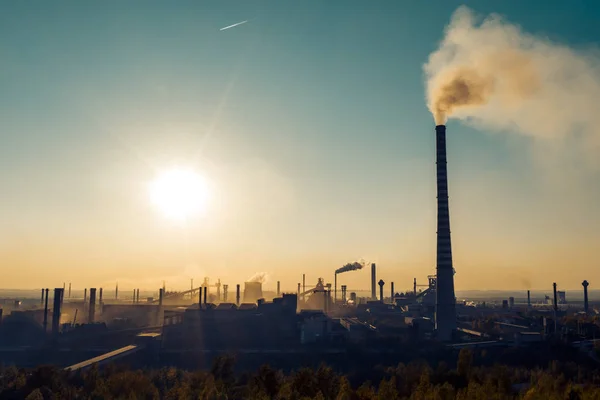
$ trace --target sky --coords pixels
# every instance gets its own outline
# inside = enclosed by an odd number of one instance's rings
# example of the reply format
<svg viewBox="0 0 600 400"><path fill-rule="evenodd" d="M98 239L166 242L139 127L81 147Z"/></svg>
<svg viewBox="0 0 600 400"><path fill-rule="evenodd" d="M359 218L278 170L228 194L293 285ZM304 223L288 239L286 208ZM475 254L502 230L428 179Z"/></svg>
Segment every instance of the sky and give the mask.
<svg viewBox="0 0 600 400"><path fill-rule="evenodd" d="M320 277L332 282L334 269L359 259L378 263L378 277L402 290L434 273L436 229L434 121L426 105L423 66L437 47L453 12L463 3L484 16L495 11L532 34L576 48L598 49L600 6L596 1L414 1L314 0L126 1L56 1L46 2L0 2L0 244L1 288L57 287L71 281L74 288L92 287L159 288L165 279L170 288L189 288L189 279L208 276L234 286L258 272L268 273L267 289L280 279L283 290L294 290L304 272L310 284ZM551 152L543 142L513 132L493 132L451 119L448 123L448 158L451 222L456 289L544 289L556 281L563 288L579 288L582 280L600 282L598 263L600 182L595 165L575 166L569 139ZM167 219L149 202L148 185L159 173L174 166L193 168L210 182L211 198L204 215L179 223ZM369 289L370 272L365 270L340 275L337 282L353 289ZM225 30L220 28L246 20L250 22Z"/></svg>

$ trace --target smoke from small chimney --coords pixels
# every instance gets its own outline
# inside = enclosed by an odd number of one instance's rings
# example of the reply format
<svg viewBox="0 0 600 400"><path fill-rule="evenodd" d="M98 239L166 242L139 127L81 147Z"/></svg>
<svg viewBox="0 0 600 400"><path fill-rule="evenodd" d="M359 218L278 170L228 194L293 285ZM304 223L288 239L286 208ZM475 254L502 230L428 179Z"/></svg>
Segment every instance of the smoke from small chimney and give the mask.
<svg viewBox="0 0 600 400"><path fill-rule="evenodd" d="M600 139L600 124L597 124L597 98L600 91L600 60L597 55L589 51L576 50L524 32L517 26L509 23L494 13L481 22L468 7L462 6L457 9L453 15L438 49L432 53L423 68L425 74L428 105L438 125L444 124L447 118L451 117L463 120L483 128L500 131L512 131L527 135L560 138L572 134L597 144Z"/></svg>

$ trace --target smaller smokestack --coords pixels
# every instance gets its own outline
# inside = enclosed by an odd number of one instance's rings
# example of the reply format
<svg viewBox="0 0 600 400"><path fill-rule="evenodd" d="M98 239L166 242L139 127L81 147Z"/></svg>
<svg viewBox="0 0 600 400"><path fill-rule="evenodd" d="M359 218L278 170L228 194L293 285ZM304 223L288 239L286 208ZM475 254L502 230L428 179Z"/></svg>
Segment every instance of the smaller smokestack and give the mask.
<svg viewBox="0 0 600 400"><path fill-rule="evenodd" d="M45 290L45 298L44 315L43 324L45 334L47 332L48 312L48 304L49 290L47 287Z"/></svg>
<svg viewBox="0 0 600 400"><path fill-rule="evenodd" d="M297 288L297 294L298 298L300 298L301 290L301 283L298 283Z"/></svg>
<svg viewBox="0 0 600 400"><path fill-rule="evenodd" d="M99 304L102 305L103 299L103 288L100 288L99 291Z"/></svg>
<svg viewBox="0 0 600 400"><path fill-rule="evenodd" d="M71 283L69 283L68 293L68 297L70 300L71 296Z"/></svg>
<svg viewBox="0 0 600 400"><path fill-rule="evenodd" d="M136 302L136 289L133 289L133 304L137 303Z"/></svg>
<svg viewBox="0 0 600 400"><path fill-rule="evenodd" d="M413 288L414 294L416 297L417 293L417 281L415 277L414 279Z"/></svg>
<svg viewBox="0 0 600 400"><path fill-rule="evenodd" d="M118 300L118 283L116 283L115 292L115 300Z"/></svg>
<svg viewBox="0 0 600 400"><path fill-rule="evenodd" d="M338 272L334 273L334 302L337 302L337 273Z"/></svg>
<svg viewBox="0 0 600 400"><path fill-rule="evenodd" d="M527 304L528 308L531 308L531 303L530 290L527 290Z"/></svg>
<svg viewBox="0 0 600 400"><path fill-rule="evenodd" d="M391 282L391 303L394 304L395 291L394 290L394 282Z"/></svg>
<svg viewBox="0 0 600 400"><path fill-rule="evenodd" d="M378 284L380 288L380 300L383 304L384 300L384 282L383 280L379 280Z"/></svg>
<svg viewBox="0 0 600 400"><path fill-rule="evenodd" d="M83 302L86 303L87 299L87 288L85 288L84 291L84 295Z"/></svg>
<svg viewBox="0 0 600 400"><path fill-rule="evenodd" d="M237 284L236 287L236 305L239 306L240 304L240 284Z"/></svg>
<svg viewBox="0 0 600 400"><path fill-rule="evenodd" d="M376 300L377 299L376 290L376 264L372 262L371 267L371 296L372 300Z"/></svg>
<svg viewBox="0 0 600 400"><path fill-rule="evenodd" d="M137 292L136 299L136 303L139 303L140 301L140 290L138 287Z"/></svg>
<svg viewBox="0 0 600 400"><path fill-rule="evenodd" d="M207 302L207 289L208 289L205 285L203 288L203 302L206 306Z"/></svg>
<svg viewBox="0 0 600 400"><path fill-rule="evenodd" d="M159 299L158 308L156 314L156 325L162 326L164 322L163 303L164 294L165 292L163 288L159 289Z"/></svg>
<svg viewBox="0 0 600 400"><path fill-rule="evenodd" d="M555 283L553 283L553 292L554 310L556 314L558 311L557 291L557 284Z"/></svg>
<svg viewBox="0 0 600 400"><path fill-rule="evenodd" d="M223 286L223 302L226 303L228 299L228 286L229 285L225 284Z"/></svg>
<svg viewBox="0 0 600 400"><path fill-rule="evenodd" d="M305 299L305 295L304 293L306 292L305 275L304 273L302 276L302 296L303 302Z"/></svg>
<svg viewBox="0 0 600 400"><path fill-rule="evenodd" d="M96 298L96 288L91 288L90 291L90 300L88 314L88 323L93 323L95 322L95 318Z"/></svg>
<svg viewBox="0 0 600 400"><path fill-rule="evenodd" d="M584 310L587 314L589 310L588 295L588 288L589 284L587 280L582 281L582 285L584 289Z"/></svg>
<svg viewBox="0 0 600 400"><path fill-rule="evenodd" d="M280 281L277 281L277 295L279 298L280 294Z"/></svg>
<svg viewBox="0 0 600 400"><path fill-rule="evenodd" d="M61 307L61 301L64 289L60 288L55 288L54 291L53 317L52 326L52 335L54 336L58 335L60 327Z"/></svg>

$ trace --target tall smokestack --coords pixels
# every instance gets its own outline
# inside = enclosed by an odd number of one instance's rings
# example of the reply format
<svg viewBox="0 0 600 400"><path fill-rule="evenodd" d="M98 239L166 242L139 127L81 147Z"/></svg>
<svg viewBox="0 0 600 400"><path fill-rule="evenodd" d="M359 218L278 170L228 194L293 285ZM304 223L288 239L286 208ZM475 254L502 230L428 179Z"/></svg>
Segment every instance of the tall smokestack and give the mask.
<svg viewBox="0 0 600 400"><path fill-rule="evenodd" d="M87 288L84 288L84 295L83 302L85 303L87 300Z"/></svg>
<svg viewBox="0 0 600 400"><path fill-rule="evenodd" d="M95 322L95 318L96 298L96 288L90 288L90 301L88 313L88 323L93 323Z"/></svg>
<svg viewBox="0 0 600 400"><path fill-rule="evenodd" d="M553 283L553 305L555 313L558 311L557 291L557 284L555 283Z"/></svg>
<svg viewBox="0 0 600 400"><path fill-rule="evenodd" d="M203 289L203 302L206 306L207 302L207 291L208 293L207 288L208 290L207 286L204 286Z"/></svg>
<svg viewBox="0 0 600 400"><path fill-rule="evenodd" d="M584 310L587 314L589 310L588 295L588 288L589 284L586 279L582 283L582 285L584 289Z"/></svg>
<svg viewBox="0 0 600 400"><path fill-rule="evenodd" d="M133 302L135 305L136 301L136 289L133 289Z"/></svg>
<svg viewBox="0 0 600 400"><path fill-rule="evenodd" d="M100 288L99 291L99 299L98 303L101 305L102 305L103 299L103 288Z"/></svg>
<svg viewBox="0 0 600 400"><path fill-rule="evenodd" d="M376 300L377 299L376 290L376 265L377 264L373 263L371 265L371 296L372 300Z"/></svg>
<svg viewBox="0 0 600 400"><path fill-rule="evenodd" d="M115 292L115 300L118 300L118 283L116 283Z"/></svg>
<svg viewBox="0 0 600 400"><path fill-rule="evenodd" d="M417 282L416 278L414 278L413 286L413 290L415 297L417 294Z"/></svg>
<svg viewBox="0 0 600 400"><path fill-rule="evenodd" d="M393 305L394 301L394 297L395 293L394 288L394 282L391 282L391 301Z"/></svg>
<svg viewBox="0 0 600 400"><path fill-rule="evenodd" d="M528 308L531 308L531 303L530 290L527 290L527 304Z"/></svg>
<svg viewBox="0 0 600 400"><path fill-rule="evenodd" d="M48 312L48 304L49 290L47 287L45 290L45 297L44 316L43 323L44 331L46 334L47 330Z"/></svg>
<svg viewBox="0 0 600 400"><path fill-rule="evenodd" d="M239 306L240 304L240 284L237 284L236 287L236 305Z"/></svg>
<svg viewBox="0 0 600 400"><path fill-rule="evenodd" d="M68 292L68 297L70 300L71 296L71 283L69 283Z"/></svg>
<svg viewBox="0 0 600 400"><path fill-rule="evenodd" d="M435 323L438 338L443 341L451 340L453 332L456 328L456 316L454 282L454 274L452 258L450 226L448 194L446 141L446 125L437 125L436 130L436 161L437 183L437 264L436 268L437 278Z"/></svg>
<svg viewBox="0 0 600 400"><path fill-rule="evenodd" d="M380 300L383 304L384 300L384 281L382 280L381 279L378 283L378 284L380 288Z"/></svg>
<svg viewBox="0 0 600 400"><path fill-rule="evenodd" d="M60 288L55 288L54 291L53 311L52 330L52 335L54 336L58 335L60 326L61 308L61 301L64 289Z"/></svg>
<svg viewBox="0 0 600 400"><path fill-rule="evenodd" d="M277 281L277 295L279 298L280 294L280 281Z"/></svg>

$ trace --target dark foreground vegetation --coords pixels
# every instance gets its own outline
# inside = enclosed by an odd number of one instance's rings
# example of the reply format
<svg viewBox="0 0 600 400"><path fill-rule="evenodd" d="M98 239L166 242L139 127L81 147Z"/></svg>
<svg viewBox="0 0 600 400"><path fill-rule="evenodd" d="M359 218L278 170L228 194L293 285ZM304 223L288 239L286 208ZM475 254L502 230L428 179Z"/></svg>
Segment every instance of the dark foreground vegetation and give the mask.
<svg viewBox="0 0 600 400"><path fill-rule="evenodd" d="M109 366L101 370L93 369L80 373L68 373L55 367L41 366L33 370L24 370L6 366L0 370L0 400L9 399L43 400L50 399L179 399L183 400L194 399L286 399L387 400L404 399L435 400L458 399L488 400L492 399L538 399L542 400L565 399L600 399L600 371L595 367L583 366L573 362L553 361L545 368L510 367L506 365L477 365L485 350L475 351L462 349L451 368L444 361L432 367L424 361L416 361L391 367L372 366L369 376L378 379L366 381L358 374L343 375L325 364L317 368L302 368L285 373L265 365L252 373L235 374L234 369L235 361L233 357L218 357L209 371L189 371L173 368L165 368L158 370L132 370L122 366Z"/></svg>

